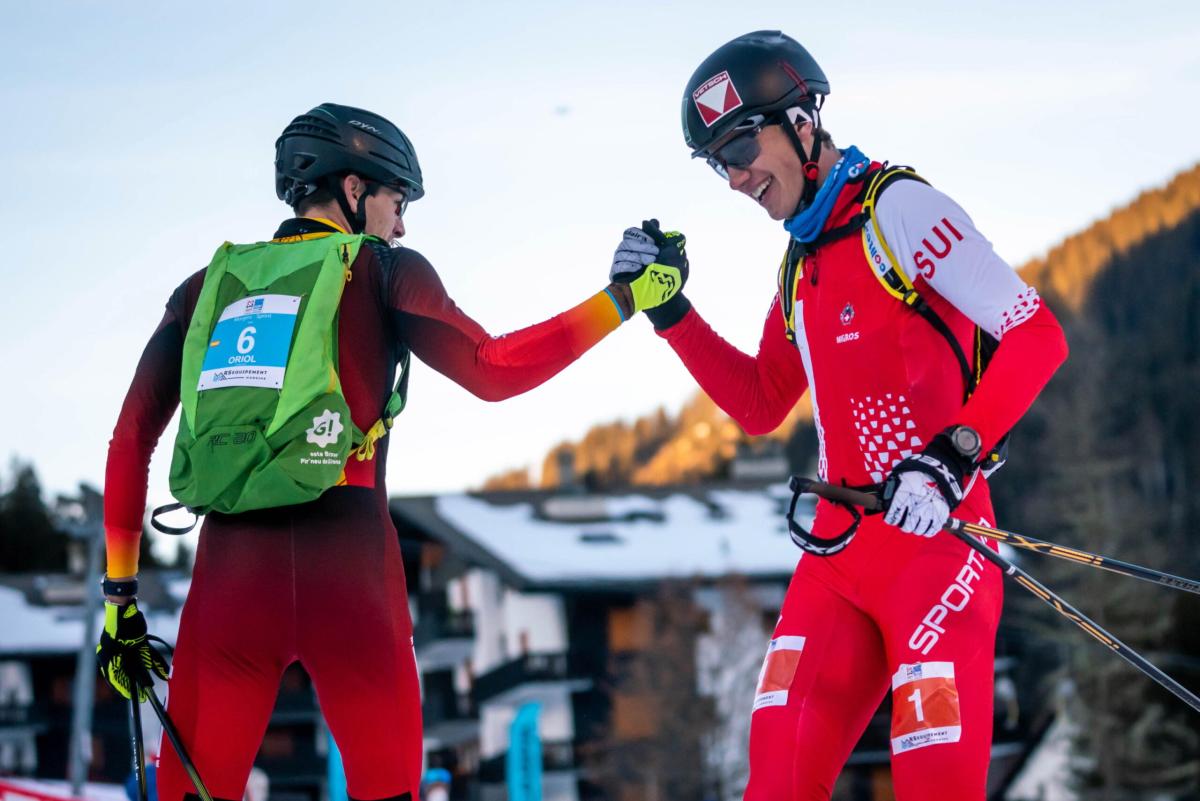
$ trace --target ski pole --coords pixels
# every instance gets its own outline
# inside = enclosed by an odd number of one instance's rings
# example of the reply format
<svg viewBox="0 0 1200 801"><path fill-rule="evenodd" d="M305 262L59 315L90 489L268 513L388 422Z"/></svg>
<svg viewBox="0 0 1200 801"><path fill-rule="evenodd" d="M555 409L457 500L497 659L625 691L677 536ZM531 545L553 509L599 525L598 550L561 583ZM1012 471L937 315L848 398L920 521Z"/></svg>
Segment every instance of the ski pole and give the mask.
<svg viewBox="0 0 1200 801"><path fill-rule="evenodd" d="M129 709L133 754L133 767L138 789L138 798L142 801L148 801L143 730L140 715L140 706L137 696L136 683L130 698Z"/></svg>
<svg viewBox="0 0 1200 801"><path fill-rule="evenodd" d="M1013 532L988 527L951 518L946 527L951 530L957 530L1005 543L1015 547L1048 555L1146 581L1194 593L1200 594L1200 582L1104 556L1071 548Z"/></svg>
<svg viewBox="0 0 1200 801"><path fill-rule="evenodd" d="M177 731L170 718L153 688L152 683L147 683L146 688L149 701L159 720L164 732L178 755L181 763L196 789L201 801L214 801L203 782L194 763L189 756ZM135 691L142 684L139 680L135 678Z"/></svg>
<svg viewBox="0 0 1200 801"><path fill-rule="evenodd" d="M1196 711L1200 713L1200 698L1165 673L1030 575L976 539L961 526L948 525L944 528L1016 580L1022 586L1141 672L1158 683ZM880 510L880 499L872 494L801 478L801 491L811 492L828 500L862 506L867 512Z"/></svg>
<svg viewBox="0 0 1200 801"><path fill-rule="evenodd" d="M1142 566L1005 530L967 522L952 518L946 524L947 529L964 531L971 534L1002 542L1011 546L1102 569L1107 571L1193 593L1200 594L1200 582ZM842 500L844 488L826 484L827 490L815 493L830 500ZM845 490L856 496L856 490Z"/></svg>

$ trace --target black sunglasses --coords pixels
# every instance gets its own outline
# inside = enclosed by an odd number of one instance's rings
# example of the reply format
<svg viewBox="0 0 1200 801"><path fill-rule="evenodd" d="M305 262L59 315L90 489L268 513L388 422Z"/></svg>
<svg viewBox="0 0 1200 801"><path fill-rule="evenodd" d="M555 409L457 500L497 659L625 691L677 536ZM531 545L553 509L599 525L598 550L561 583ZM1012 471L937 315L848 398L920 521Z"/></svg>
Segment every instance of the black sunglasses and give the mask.
<svg viewBox="0 0 1200 801"><path fill-rule="evenodd" d="M761 153L761 146L757 141L757 136L766 125L770 124L764 115L753 115L734 129L734 135L707 157L706 162L724 181L729 179L728 168L744 170L750 166Z"/></svg>
<svg viewBox="0 0 1200 801"><path fill-rule="evenodd" d="M396 183L387 183L373 182L368 182L364 196L372 195L381 187L385 186L390 189L399 193L401 197L397 202L397 216L403 217L407 209L409 202L409 193L407 185Z"/></svg>

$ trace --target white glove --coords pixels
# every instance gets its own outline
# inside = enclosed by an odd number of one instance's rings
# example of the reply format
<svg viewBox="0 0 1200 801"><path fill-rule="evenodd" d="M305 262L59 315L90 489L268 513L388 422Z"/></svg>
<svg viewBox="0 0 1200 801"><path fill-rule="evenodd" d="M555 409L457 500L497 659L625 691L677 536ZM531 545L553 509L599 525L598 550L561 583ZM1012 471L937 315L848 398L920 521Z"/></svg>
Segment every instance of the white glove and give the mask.
<svg viewBox="0 0 1200 801"><path fill-rule="evenodd" d="M931 538L943 528L950 516L950 509L937 484L928 474L915 471L906 471L897 475L898 483L889 508L884 518L885 523L899 527L902 531Z"/></svg>
<svg viewBox="0 0 1200 801"><path fill-rule="evenodd" d="M623 240L615 251L610 272L610 281L621 282L622 276L627 284L632 275L642 270L656 260L659 254L659 248L651 236L638 227L631 227L625 230Z"/></svg>

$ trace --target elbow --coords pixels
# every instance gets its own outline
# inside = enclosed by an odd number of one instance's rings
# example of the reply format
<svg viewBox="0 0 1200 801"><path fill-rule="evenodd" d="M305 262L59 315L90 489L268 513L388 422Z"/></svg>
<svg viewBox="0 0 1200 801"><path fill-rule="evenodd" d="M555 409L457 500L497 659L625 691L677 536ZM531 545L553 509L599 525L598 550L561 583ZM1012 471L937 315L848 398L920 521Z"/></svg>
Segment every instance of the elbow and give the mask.
<svg viewBox="0 0 1200 801"><path fill-rule="evenodd" d="M769 434L777 430L786 415L761 415L747 418L735 419L744 432L750 436L761 436Z"/></svg>
<svg viewBox="0 0 1200 801"><path fill-rule="evenodd" d="M760 397L741 408L719 402L717 404L749 436L760 436L772 433L780 427L791 408L790 404L771 398Z"/></svg>
<svg viewBox="0 0 1200 801"><path fill-rule="evenodd" d="M478 399L491 403L495 403L509 399L520 392L512 391L492 386L470 386L465 388Z"/></svg>
<svg viewBox="0 0 1200 801"><path fill-rule="evenodd" d="M1046 349L1053 362L1055 371L1065 362L1069 355L1069 345L1064 331L1061 324L1049 309L1043 305L1042 309L1047 314L1050 323L1046 345Z"/></svg>
<svg viewBox="0 0 1200 801"><path fill-rule="evenodd" d="M1058 332L1057 340L1055 343L1055 370L1065 362L1069 355L1069 346L1064 333L1060 328Z"/></svg>

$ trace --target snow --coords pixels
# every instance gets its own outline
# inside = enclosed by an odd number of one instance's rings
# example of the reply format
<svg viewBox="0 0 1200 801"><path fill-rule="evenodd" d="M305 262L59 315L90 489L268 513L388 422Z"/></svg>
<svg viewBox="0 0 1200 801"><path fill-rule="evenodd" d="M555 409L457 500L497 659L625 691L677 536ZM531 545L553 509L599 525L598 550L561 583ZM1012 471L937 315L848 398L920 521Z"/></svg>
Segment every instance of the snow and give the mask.
<svg viewBox="0 0 1200 801"><path fill-rule="evenodd" d="M1014 801L1025 801L1030 798L1039 801L1077 801L1079 795L1072 789L1071 756L1072 741L1078 733L1078 727L1073 724L1060 712L1007 790L1005 798Z"/></svg>
<svg viewBox="0 0 1200 801"><path fill-rule="evenodd" d="M665 577L716 576L732 573L753 574L789 574L801 555L788 536L781 503L791 493L775 485L752 490L716 489L703 493L707 503L682 492L658 498L640 494L605 498L595 507L606 511L608 519L590 522L538 519L534 503L499 504L477 496L446 495L435 498L435 509L441 518L522 575L536 582L583 582L655 580Z"/></svg>

